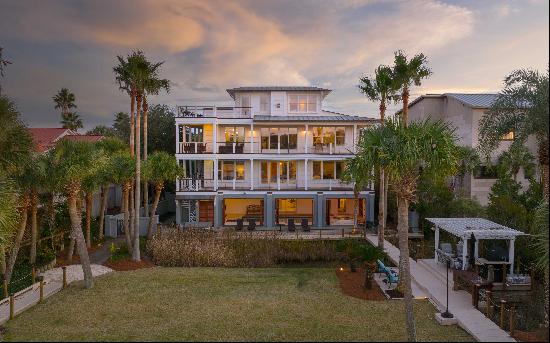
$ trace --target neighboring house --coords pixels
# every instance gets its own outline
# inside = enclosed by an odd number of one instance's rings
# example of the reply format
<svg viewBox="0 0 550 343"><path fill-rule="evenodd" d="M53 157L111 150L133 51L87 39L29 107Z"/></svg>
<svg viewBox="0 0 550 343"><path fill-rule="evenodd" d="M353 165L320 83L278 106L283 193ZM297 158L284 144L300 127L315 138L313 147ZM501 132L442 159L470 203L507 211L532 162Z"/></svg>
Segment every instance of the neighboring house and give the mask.
<svg viewBox="0 0 550 343"><path fill-rule="evenodd" d="M266 228L278 228L293 219L297 226L306 218L311 226L320 228L352 225L354 212L353 185L344 183L340 180L347 159L352 157L361 127L376 124L378 120L326 111L322 109L323 100L331 91L327 89L312 87L241 87L226 90L234 101L234 106L179 106L176 118L176 158L185 171L184 177L176 181L176 219L179 224L194 225L233 226L242 218L246 226L251 219L259 226ZM360 192L360 204L359 223L374 221L374 193L372 189Z"/></svg>
<svg viewBox="0 0 550 343"><path fill-rule="evenodd" d="M44 153L56 147L55 146L60 140L65 139L76 141L86 141L94 143L104 138L102 135L92 135L80 134L72 130L64 128L28 128L35 145L35 151L39 153ZM111 185L109 189L109 194L107 208L119 207L121 203L121 190L119 186ZM100 194L94 194L92 215L96 218L99 214L100 206Z"/></svg>
<svg viewBox="0 0 550 343"><path fill-rule="evenodd" d="M435 120L440 119L452 124L457 130L458 141L459 145L477 148L478 144L479 121L488 110L498 94L478 94L446 93L444 94L429 94L420 96L409 104L409 121L416 121L431 118ZM484 165L480 165L473 173L465 176L462 188L465 195L479 200L481 204L487 205L491 187L496 180L496 173L494 168L488 168ZM502 143L491 155L491 160L494 164L502 152L508 149L514 138L514 131L502 137ZM534 140L529 139L527 145L532 154L536 157L536 144ZM527 187L528 181L521 170L517 180Z"/></svg>

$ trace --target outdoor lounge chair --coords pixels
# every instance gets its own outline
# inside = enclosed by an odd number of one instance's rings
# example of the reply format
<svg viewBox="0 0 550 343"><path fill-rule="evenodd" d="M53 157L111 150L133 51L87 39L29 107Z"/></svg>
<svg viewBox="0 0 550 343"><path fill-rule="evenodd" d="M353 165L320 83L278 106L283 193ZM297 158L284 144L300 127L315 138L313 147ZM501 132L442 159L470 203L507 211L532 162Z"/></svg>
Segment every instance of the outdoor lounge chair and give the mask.
<svg viewBox="0 0 550 343"><path fill-rule="evenodd" d="M301 226L303 231L305 232L309 232L310 231L309 222L308 224L308 219L306 218L302 218L301 221Z"/></svg>
<svg viewBox="0 0 550 343"><path fill-rule="evenodd" d="M289 218L288 221L288 231L290 232L294 232L296 229L294 219Z"/></svg>
<svg viewBox="0 0 550 343"><path fill-rule="evenodd" d="M236 224L237 224L235 229L236 231L240 231L243 230L244 226L243 223L243 219L238 219L236 220Z"/></svg>
<svg viewBox="0 0 550 343"><path fill-rule="evenodd" d="M249 219L248 223L248 227L247 227L249 231L254 231L256 228L256 221L253 219Z"/></svg>
<svg viewBox="0 0 550 343"><path fill-rule="evenodd" d="M383 273L386 275L386 280L383 281L387 282L390 286L393 284L397 284L399 281L399 275L395 271L384 265L382 261L378 259L377 264L378 272Z"/></svg>

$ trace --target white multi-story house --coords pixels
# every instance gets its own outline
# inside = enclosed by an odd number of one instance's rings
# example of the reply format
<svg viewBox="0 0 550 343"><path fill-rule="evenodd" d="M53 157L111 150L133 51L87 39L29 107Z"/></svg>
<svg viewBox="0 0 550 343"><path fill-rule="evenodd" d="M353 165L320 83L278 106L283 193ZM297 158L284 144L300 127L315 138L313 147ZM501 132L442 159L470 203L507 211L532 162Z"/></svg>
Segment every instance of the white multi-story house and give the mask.
<svg viewBox="0 0 550 343"><path fill-rule="evenodd" d="M192 225L235 226L238 220L242 218L244 225L253 220L259 228L279 228L291 219L299 226L305 219L312 227L321 228L352 225L354 210L353 184L341 182L341 176L345 166L345 160L353 156L361 128L377 123L375 119L348 115L322 110L322 102L331 90L315 87L241 87L226 90L234 101L234 106L179 106L176 121L176 157L185 172L184 177L176 181L176 223ZM371 222L374 217L374 193L371 189L360 192L359 222Z"/></svg>
<svg viewBox="0 0 550 343"><path fill-rule="evenodd" d="M415 121L428 119L443 120L456 127L457 141L459 145L475 148L479 147L479 121L489 109L496 98L498 94L482 94L446 93L444 94L429 94L418 97L409 104L409 121ZM495 182L497 177L495 168L490 168L485 165L480 165L474 172L466 175L461 189L465 195L479 200L481 204L487 205L491 188ZM501 153L509 148L514 138L514 131L502 137L501 145L491 154L492 165L496 163ZM537 157L537 148L535 139L531 138L525 143L533 155ZM518 180L525 188L530 183L521 170Z"/></svg>

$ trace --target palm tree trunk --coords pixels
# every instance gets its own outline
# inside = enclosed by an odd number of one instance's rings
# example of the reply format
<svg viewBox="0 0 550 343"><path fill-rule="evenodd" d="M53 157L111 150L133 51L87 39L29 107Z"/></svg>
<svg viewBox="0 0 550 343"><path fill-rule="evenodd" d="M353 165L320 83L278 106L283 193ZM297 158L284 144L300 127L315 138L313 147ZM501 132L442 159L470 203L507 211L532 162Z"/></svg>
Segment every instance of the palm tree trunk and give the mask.
<svg viewBox="0 0 550 343"><path fill-rule="evenodd" d="M24 234L27 225L29 198L28 194L23 194L21 201L21 205L19 209L20 213L20 220L18 229L13 242L11 251L7 262L6 269L4 275L4 279L8 284L11 280L11 278L17 257Z"/></svg>
<svg viewBox="0 0 550 343"><path fill-rule="evenodd" d="M67 259L70 264L71 262L74 254L75 246L76 243L74 238L71 233L70 241L68 249L68 254ZM81 227L82 225L82 214L81 216L82 210L82 199L79 193L78 195L76 195L77 200L76 201L77 210L79 211L79 215L81 222ZM68 206L68 201L67 204Z"/></svg>
<svg viewBox="0 0 550 343"><path fill-rule="evenodd" d="M357 232L356 231L358 226L359 204L359 189L358 191L356 184L354 187L354 214L353 233Z"/></svg>
<svg viewBox="0 0 550 343"><path fill-rule="evenodd" d="M49 194L48 205L48 219L49 223L51 246L53 250L54 247L54 242L53 237L54 233L55 221L55 213L54 194L53 192Z"/></svg>
<svg viewBox="0 0 550 343"><path fill-rule="evenodd" d="M81 213L77 204L78 191L73 189L68 193L68 201L69 213L71 224L71 237L76 242L76 246L83 272L84 278L84 284L86 289L92 288L93 284L93 277L88 253L81 226L82 222Z"/></svg>
<svg viewBox="0 0 550 343"><path fill-rule="evenodd" d="M546 202L550 201L549 200L549 165L550 159L548 145L547 141L540 144L538 150L539 158L539 162L541 166L541 179L543 186L543 197Z"/></svg>
<svg viewBox="0 0 550 343"><path fill-rule="evenodd" d="M141 131L141 120L140 116L141 104L141 95L138 94L137 99L136 127L135 130L135 146L136 154L135 152L136 161L135 192L134 196L135 198L134 203L135 207L134 212L135 213L134 220L134 234L133 241L134 239L133 252L132 257L134 261L140 261L139 234L141 196L141 136L140 137Z"/></svg>
<svg viewBox="0 0 550 343"><path fill-rule="evenodd" d="M408 338L408 341L412 342L416 341L416 332L414 320L410 267L409 259L408 236L408 201L406 198L400 197L398 203L398 230L400 254L400 262L401 268L399 278L400 280L398 288L404 295L404 299L406 314L406 322Z"/></svg>
<svg viewBox="0 0 550 343"><path fill-rule="evenodd" d="M132 243L130 225L129 226L130 220L130 210L131 206L129 206L129 194L130 184L128 181L123 187L123 193L122 210L124 214L123 223L123 228L125 236L126 243L129 253L132 254Z"/></svg>
<svg viewBox="0 0 550 343"><path fill-rule="evenodd" d="M149 219L147 231L147 238L150 239L152 238L152 231L153 221L157 208L160 198L161 193L163 188L163 185L164 184L160 183L155 185L155 197L151 211L149 217Z"/></svg>
<svg viewBox="0 0 550 343"><path fill-rule="evenodd" d="M147 160L148 156L148 103L146 98L144 95L143 100L143 160ZM144 211L146 215L149 213L148 194L148 184L146 180L143 185L144 186L143 191L143 201Z"/></svg>
<svg viewBox="0 0 550 343"><path fill-rule="evenodd" d="M131 104L130 125L130 154L132 158L134 155L135 125L135 100L136 102L135 96L135 92L133 89L130 92L131 100Z"/></svg>
<svg viewBox="0 0 550 343"><path fill-rule="evenodd" d="M85 198L86 210L86 220L85 224L86 230L86 246L91 249L91 221L93 194L92 192L86 192Z"/></svg>
<svg viewBox="0 0 550 343"><path fill-rule="evenodd" d="M98 238L100 241L103 240L104 236L104 224L106 207L107 203L108 193L109 188L102 185L101 190L101 200L100 204L99 223L99 227Z"/></svg>
<svg viewBox="0 0 550 343"><path fill-rule="evenodd" d="M0 274L4 275L6 271L6 255L5 248L4 244L0 244Z"/></svg>
<svg viewBox="0 0 550 343"><path fill-rule="evenodd" d="M31 265L36 263L37 246L38 226L37 220L38 202L38 196L37 192L34 188L31 192L30 204L31 210L30 208L31 218L31 236L30 257L30 261Z"/></svg>
<svg viewBox="0 0 550 343"><path fill-rule="evenodd" d="M379 197L379 201L378 224L378 246L380 249L384 249L384 243L385 221L385 180L384 169L380 167L380 176Z"/></svg>
<svg viewBox="0 0 550 343"><path fill-rule="evenodd" d="M409 92L408 87L405 86L403 89L402 96L403 107L402 110L402 116L403 124L406 128L408 125L408 110L409 96Z"/></svg>

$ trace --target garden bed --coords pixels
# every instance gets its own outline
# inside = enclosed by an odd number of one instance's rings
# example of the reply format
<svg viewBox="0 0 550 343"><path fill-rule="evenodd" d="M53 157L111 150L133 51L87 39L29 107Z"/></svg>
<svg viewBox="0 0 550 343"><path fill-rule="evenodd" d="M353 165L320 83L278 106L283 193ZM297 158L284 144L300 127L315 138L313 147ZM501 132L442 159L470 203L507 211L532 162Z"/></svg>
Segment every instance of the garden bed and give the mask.
<svg viewBox="0 0 550 343"><path fill-rule="evenodd" d="M372 280L372 288L368 289L364 287L365 275L365 270L359 267L356 272L352 272L347 268L337 268L336 274L339 280L339 284L342 291L346 295L365 300L386 300L386 298L376 282Z"/></svg>
<svg viewBox="0 0 550 343"><path fill-rule="evenodd" d="M151 268L155 266L151 261L143 257L142 260L138 262L129 259L115 260L117 261L108 260L104 265L116 271L128 271L146 268Z"/></svg>

